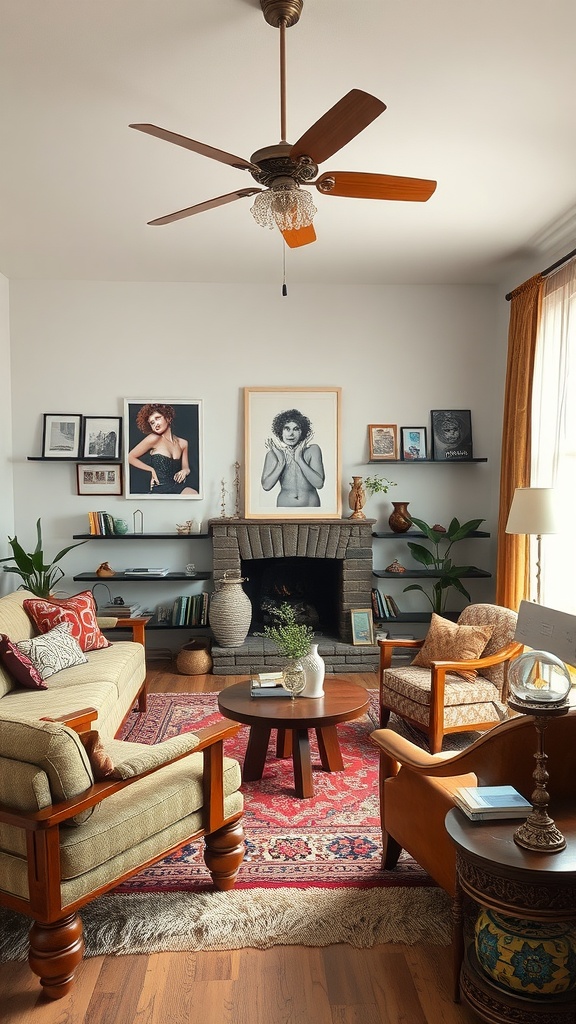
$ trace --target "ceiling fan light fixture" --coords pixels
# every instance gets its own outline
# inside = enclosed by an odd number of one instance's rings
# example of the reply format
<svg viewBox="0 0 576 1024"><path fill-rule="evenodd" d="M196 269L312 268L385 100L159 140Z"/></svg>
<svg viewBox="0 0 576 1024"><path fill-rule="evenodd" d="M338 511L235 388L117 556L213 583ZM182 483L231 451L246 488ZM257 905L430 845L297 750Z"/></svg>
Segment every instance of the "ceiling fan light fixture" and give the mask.
<svg viewBox="0 0 576 1024"><path fill-rule="evenodd" d="M297 230L312 225L317 209L314 204L310 193L299 188L267 190L257 195L251 208L251 212L255 220L260 226L272 229L277 228L283 231Z"/></svg>

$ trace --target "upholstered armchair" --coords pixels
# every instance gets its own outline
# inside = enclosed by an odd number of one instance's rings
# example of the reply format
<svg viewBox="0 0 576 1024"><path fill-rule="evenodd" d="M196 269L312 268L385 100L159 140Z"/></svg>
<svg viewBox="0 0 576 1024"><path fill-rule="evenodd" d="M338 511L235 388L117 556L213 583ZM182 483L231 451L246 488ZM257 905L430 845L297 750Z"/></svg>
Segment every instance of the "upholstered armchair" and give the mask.
<svg viewBox="0 0 576 1024"><path fill-rule="evenodd" d="M65 722L1 718L0 723L0 904L34 918L30 933L29 963L50 998L57 999L69 992L83 952L82 924L78 911L84 904L190 841L204 837L206 865L218 890L232 889L244 854L243 798L239 790L242 775L237 761L223 756L223 742L240 728L228 721L151 746L114 740L102 747L96 733L89 731L97 712L87 708Z"/></svg>
<svg viewBox="0 0 576 1024"><path fill-rule="evenodd" d="M430 630L425 640L379 640L380 652L380 722L383 727L387 725L392 711L428 735L431 753L441 751L444 734L472 730L481 732L506 717L507 669L509 661L523 650L522 645L514 641L517 614L509 609L489 604L470 604L460 615L456 624L433 615ZM392 666L392 657L395 647L413 651L419 664Z"/></svg>
<svg viewBox="0 0 576 1024"><path fill-rule="evenodd" d="M537 738L533 717L521 715L495 726L462 752L430 754L390 729L377 730L371 734L371 740L380 750L380 807L383 843L383 868L391 870L396 866L401 850L405 849L444 890L454 897L456 889L455 849L444 826L446 813L455 805L453 793L459 786L493 785L512 785L529 800L534 787L533 773ZM556 807L567 802L574 810L575 802L574 779L576 775L576 706L564 716L550 719L546 732L546 749L551 782L550 815L554 817Z"/></svg>

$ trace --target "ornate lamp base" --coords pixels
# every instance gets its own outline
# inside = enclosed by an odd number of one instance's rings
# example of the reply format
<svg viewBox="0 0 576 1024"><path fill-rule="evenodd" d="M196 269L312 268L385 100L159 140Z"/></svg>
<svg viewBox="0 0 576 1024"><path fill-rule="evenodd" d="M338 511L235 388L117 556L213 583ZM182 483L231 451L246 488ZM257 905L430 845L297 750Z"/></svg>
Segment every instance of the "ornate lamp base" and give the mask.
<svg viewBox="0 0 576 1024"><path fill-rule="evenodd" d="M525 821L515 830L513 838L516 843L526 849L538 852L555 852L566 848L566 840L551 818L546 813L542 816L537 812L532 812Z"/></svg>

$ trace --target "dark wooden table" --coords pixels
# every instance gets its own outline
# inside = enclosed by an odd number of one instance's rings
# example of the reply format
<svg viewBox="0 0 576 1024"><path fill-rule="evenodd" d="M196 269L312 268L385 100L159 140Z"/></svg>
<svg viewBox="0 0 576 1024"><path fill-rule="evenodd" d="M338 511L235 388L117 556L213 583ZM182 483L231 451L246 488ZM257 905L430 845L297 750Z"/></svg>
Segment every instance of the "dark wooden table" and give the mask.
<svg viewBox="0 0 576 1024"><path fill-rule="evenodd" d="M309 729L315 729L322 767L327 772L345 771L336 729L337 724L360 717L368 710L369 696L367 689L356 684L333 678L324 682L325 696L319 699L297 697L294 701L284 697L250 697L250 681L239 682L221 691L218 699L219 709L225 717L251 726L243 770L243 780L252 781L262 778L271 731L277 729L276 756L282 758L293 757L296 796L303 798L312 797L314 793L310 752Z"/></svg>
<svg viewBox="0 0 576 1024"><path fill-rule="evenodd" d="M483 1021L491 1022L512 1021L521 1024L573 1024L576 1019L576 993L532 998L503 990L493 982L478 963L473 942L465 937L463 898L468 897L481 907L527 921L546 922L576 921L576 806L552 805L552 816L568 842L566 848L556 853L531 852L514 843L513 834L520 821L512 819L473 822L457 809L450 810L446 817L446 828L456 848L457 868L457 889L454 920L455 993L461 992L467 1002Z"/></svg>

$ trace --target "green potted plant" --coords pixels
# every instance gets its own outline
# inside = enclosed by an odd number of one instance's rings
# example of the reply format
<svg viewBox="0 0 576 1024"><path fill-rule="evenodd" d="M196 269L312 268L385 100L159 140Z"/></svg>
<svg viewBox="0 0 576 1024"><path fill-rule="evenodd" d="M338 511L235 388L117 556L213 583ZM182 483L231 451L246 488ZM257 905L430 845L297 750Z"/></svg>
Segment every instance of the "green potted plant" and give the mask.
<svg viewBox="0 0 576 1024"><path fill-rule="evenodd" d="M377 493L387 493L390 487L396 486L396 482L392 482L385 478L377 475L364 477L364 487L368 492L370 496L372 496Z"/></svg>
<svg viewBox="0 0 576 1024"><path fill-rule="evenodd" d="M412 524L421 530L432 546L431 549L419 543L408 542L408 546L414 559L428 570L438 572L439 576L432 586L431 596L420 584L412 584L404 588L404 592L415 590L421 591L431 604L432 611L441 614L445 611L448 593L452 587L470 601L470 595L461 582L461 578L474 567L454 565L450 555L453 544L465 538L475 531L484 520L479 518L462 524L454 517L447 530L429 526L425 521L410 516ZM442 544L446 546L442 551Z"/></svg>
<svg viewBox="0 0 576 1024"><path fill-rule="evenodd" d="M277 609L270 609L270 613L275 620L275 624L265 626L263 633L257 635L265 636L273 642L280 653L288 660L283 672L283 685L291 693L293 700L306 686L305 673L300 659L309 654L314 631L310 626L298 623L294 607L287 602L283 602Z"/></svg>
<svg viewBox="0 0 576 1024"><path fill-rule="evenodd" d="M48 598L53 591L55 584L64 577L65 573L57 563L72 549L81 545L84 541L73 544L63 549L49 562L45 562L41 525L40 517L36 522L37 536L37 543L33 552L26 553L16 537L7 539L12 550L12 555L0 560L0 562L14 561L15 565L2 567L4 572L10 572L20 576L22 582L19 589L26 589L32 592L37 597Z"/></svg>

